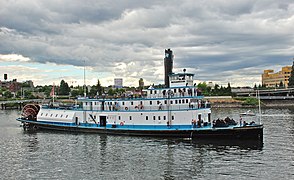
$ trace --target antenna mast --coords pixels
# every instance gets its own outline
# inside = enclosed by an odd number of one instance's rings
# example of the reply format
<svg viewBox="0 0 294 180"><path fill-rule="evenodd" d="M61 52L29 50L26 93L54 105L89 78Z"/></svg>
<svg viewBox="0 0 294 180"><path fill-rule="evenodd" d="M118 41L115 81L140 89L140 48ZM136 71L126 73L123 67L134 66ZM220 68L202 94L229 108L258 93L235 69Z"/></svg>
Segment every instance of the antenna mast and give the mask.
<svg viewBox="0 0 294 180"><path fill-rule="evenodd" d="M86 70L85 72L86 68L85 61L84 59L84 99L86 96Z"/></svg>

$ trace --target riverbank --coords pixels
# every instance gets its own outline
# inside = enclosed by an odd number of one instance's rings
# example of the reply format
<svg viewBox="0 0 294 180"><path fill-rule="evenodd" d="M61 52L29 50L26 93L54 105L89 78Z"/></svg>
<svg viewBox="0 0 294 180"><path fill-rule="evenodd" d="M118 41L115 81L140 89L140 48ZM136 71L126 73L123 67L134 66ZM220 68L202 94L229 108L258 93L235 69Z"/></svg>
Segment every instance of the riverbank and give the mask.
<svg viewBox="0 0 294 180"><path fill-rule="evenodd" d="M230 96L213 96L209 97L205 97L204 99L210 102L213 109L214 108L242 108L247 107L245 108L252 107L257 107L258 105L258 101L254 98L233 98ZM286 100L281 99L277 100L261 100L261 106L264 107L294 107L294 101L292 100Z"/></svg>

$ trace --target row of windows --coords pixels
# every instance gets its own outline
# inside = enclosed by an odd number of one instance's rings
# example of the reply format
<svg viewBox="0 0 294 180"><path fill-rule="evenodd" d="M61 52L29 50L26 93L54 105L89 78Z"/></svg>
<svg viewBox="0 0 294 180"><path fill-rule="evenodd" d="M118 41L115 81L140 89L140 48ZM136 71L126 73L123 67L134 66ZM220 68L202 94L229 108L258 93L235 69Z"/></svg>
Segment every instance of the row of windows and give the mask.
<svg viewBox="0 0 294 180"><path fill-rule="evenodd" d="M162 116L156 116L158 117L154 116L153 115L153 120L167 120L166 116L160 117ZM149 120L149 116L146 116L145 120ZM132 120L132 116L129 116L129 120ZM174 116L172 116L171 119L174 120ZM120 115L118 119L121 120Z"/></svg>
<svg viewBox="0 0 294 180"><path fill-rule="evenodd" d="M166 116L160 117L162 116L153 116L153 120L167 120ZM147 116L146 115L145 120L149 120L149 116ZM121 116L118 116L118 120L121 120ZM132 120L132 116L129 116L129 120ZM174 120L174 116L171 116L171 119Z"/></svg>
<svg viewBox="0 0 294 180"><path fill-rule="evenodd" d="M153 118L151 119L156 120L167 120L166 116L153 116ZM149 116L147 116L146 115L145 120L149 120ZM129 120L132 120L133 119L132 116L129 116ZM121 120L121 116L118 116L118 120ZM171 119L174 120L174 116L171 116ZM94 119L96 119L96 116L93 116Z"/></svg>
<svg viewBox="0 0 294 180"><path fill-rule="evenodd" d="M153 116L153 120L167 120L166 117L167 116L160 117L162 116L157 116L157 119L156 116ZM145 120L149 120L149 116L146 116ZM174 116L172 116L171 119L174 120Z"/></svg>
<svg viewBox="0 0 294 180"><path fill-rule="evenodd" d="M55 116L54 115L54 114L50 114L50 116L51 117L57 117L59 116L61 119L63 116L63 114L59 114L61 115L57 114L55 114ZM46 118L49 114L47 112L45 115ZM68 118L68 115L65 115L65 118ZM41 115L42 117L44 113L41 113Z"/></svg>
<svg viewBox="0 0 294 180"><path fill-rule="evenodd" d="M180 100L170 100L170 104L182 104L186 103L187 104L189 103L189 99L184 99ZM167 100L163 100L165 101L157 101L157 105L161 104L162 103L167 104ZM105 105L111 105L113 104L112 102L108 102L106 103L105 101ZM132 105L134 105L134 102L132 101L129 103ZM153 101L150 101L149 104L152 105L153 103ZM122 102L122 106L126 105L125 104L125 102ZM140 104L142 105L143 103L141 100ZM87 101L86 104L84 105L87 105ZM116 102L113 103L116 104ZM95 104L96 106L96 101Z"/></svg>
<svg viewBox="0 0 294 180"><path fill-rule="evenodd" d="M164 94L168 92L174 92L175 93L180 92L178 93L186 92L186 90L192 91L192 89L191 88L187 89L189 88L185 89L187 88L178 88L180 89L167 90L169 91L165 90L161 90L163 91L157 90L159 91L155 90L150 90L150 94L154 94L153 93L155 94L160 93L160 92ZM193 90L196 91L196 89Z"/></svg>

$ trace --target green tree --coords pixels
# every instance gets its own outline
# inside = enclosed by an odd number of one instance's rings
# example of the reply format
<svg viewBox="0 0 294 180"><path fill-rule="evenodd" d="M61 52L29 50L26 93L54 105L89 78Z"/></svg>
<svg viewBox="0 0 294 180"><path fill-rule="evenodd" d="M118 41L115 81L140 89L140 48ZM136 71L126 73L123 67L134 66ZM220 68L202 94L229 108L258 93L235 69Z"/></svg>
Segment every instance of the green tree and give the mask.
<svg viewBox="0 0 294 180"><path fill-rule="evenodd" d="M293 61L292 70L289 78L289 82L288 86L290 87L294 87L294 59Z"/></svg>
<svg viewBox="0 0 294 180"><path fill-rule="evenodd" d="M207 84L204 82L203 83L199 83L197 86L199 90L200 89L203 93L204 90L205 92L207 88Z"/></svg>
<svg viewBox="0 0 294 180"><path fill-rule="evenodd" d="M104 90L104 88L102 87L100 82L98 78L97 87L98 95L102 95Z"/></svg>
<svg viewBox="0 0 294 180"><path fill-rule="evenodd" d="M33 92L29 90L25 90L24 93L24 97L30 99L34 99L35 98L32 93Z"/></svg>
<svg viewBox="0 0 294 180"><path fill-rule="evenodd" d="M281 80L279 86L280 88L284 87L284 85L282 81Z"/></svg>
<svg viewBox="0 0 294 180"><path fill-rule="evenodd" d="M140 78L139 81L139 88L141 91L144 87L144 83L143 78Z"/></svg>
<svg viewBox="0 0 294 180"><path fill-rule="evenodd" d="M108 91L108 95L111 96L112 96L116 93L115 92L111 87Z"/></svg>
<svg viewBox="0 0 294 180"><path fill-rule="evenodd" d="M230 83L228 83L227 90L228 93L231 93L231 88Z"/></svg>
<svg viewBox="0 0 294 180"><path fill-rule="evenodd" d="M255 91L257 89L257 85L255 83L254 88Z"/></svg>
<svg viewBox="0 0 294 180"><path fill-rule="evenodd" d="M93 97L97 95L97 90L98 92L97 87L96 85L93 85L90 90L88 94L89 96Z"/></svg>
<svg viewBox="0 0 294 180"><path fill-rule="evenodd" d="M84 94L83 86L77 86L76 88L71 91L71 95L72 97L83 96Z"/></svg>
<svg viewBox="0 0 294 180"><path fill-rule="evenodd" d="M13 94L9 91L5 91L3 94L4 97L7 98L12 98L13 96Z"/></svg>
<svg viewBox="0 0 294 180"><path fill-rule="evenodd" d="M60 85L59 91L59 95L69 95L70 89L68 85L68 83L67 83L63 80L61 80Z"/></svg>

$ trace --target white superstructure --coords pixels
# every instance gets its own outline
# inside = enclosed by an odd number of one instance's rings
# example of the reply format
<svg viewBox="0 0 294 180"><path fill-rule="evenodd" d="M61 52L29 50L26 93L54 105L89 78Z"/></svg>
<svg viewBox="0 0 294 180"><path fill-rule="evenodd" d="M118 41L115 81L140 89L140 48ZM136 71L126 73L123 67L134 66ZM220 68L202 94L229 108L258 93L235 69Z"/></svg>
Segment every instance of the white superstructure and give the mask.
<svg viewBox="0 0 294 180"><path fill-rule="evenodd" d="M82 108L63 109L41 108L37 117L38 121L64 122L80 124L84 123L102 126L121 125L127 127L134 126L147 126L151 125L156 126L169 126L173 125L184 126L191 126L191 124L199 124L207 126L211 124L211 115L210 104L202 99L201 95L193 83L193 78L194 74L188 73L170 74L170 88L155 89L152 87L142 91L142 96L138 98L100 99L81 99L83 106Z"/></svg>

